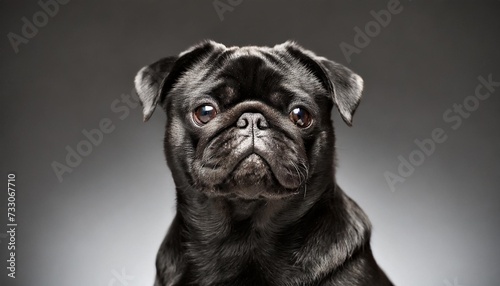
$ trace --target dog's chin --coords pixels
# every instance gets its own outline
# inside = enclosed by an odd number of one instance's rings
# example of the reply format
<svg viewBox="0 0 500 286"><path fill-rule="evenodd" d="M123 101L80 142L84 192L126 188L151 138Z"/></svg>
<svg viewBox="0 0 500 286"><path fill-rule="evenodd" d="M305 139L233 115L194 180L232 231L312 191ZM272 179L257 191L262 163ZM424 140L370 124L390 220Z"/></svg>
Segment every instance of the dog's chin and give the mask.
<svg viewBox="0 0 500 286"><path fill-rule="evenodd" d="M295 195L299 192L300 185L295 188L290 189L281 185L277 179L268 163L260 156L254 153L244 158L240 162L228 176L226 180L223 183L213 187L210 191L211 195L230 197L230 198L253 199L279 199Z"/></svg>

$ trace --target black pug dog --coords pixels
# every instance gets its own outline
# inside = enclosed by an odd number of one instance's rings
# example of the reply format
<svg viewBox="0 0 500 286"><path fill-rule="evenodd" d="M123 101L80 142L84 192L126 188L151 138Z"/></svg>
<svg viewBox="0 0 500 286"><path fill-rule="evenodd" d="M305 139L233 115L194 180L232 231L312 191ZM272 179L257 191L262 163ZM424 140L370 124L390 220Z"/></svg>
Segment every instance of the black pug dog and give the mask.
<svg viewBox="0 0 500 286"><path fill-rule="evenodd" d="M143 106L144 121L148 120L158 104L166 111L167 117L164 151L176 185L177 213L158 252L156 286L193 285L350 285L380 286L392 284L374 260L370 246L370 222L362 210L337 186L335 178L335 138L331 118L332 106L336 106L345 122L349 125L360 100L363 84L362 79L346 67L318 56L292 42L271 47L229 47L207 40L174 57L167 57L141 69L135 79L136 90Z"/></svg>

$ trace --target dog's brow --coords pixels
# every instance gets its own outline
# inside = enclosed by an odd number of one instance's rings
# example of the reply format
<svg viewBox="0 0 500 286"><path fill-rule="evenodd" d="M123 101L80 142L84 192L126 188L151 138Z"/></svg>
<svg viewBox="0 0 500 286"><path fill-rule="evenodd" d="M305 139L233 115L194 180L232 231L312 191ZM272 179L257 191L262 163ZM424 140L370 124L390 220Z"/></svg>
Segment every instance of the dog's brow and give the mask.
<svg viewBox="0 0 500 286"><path fill-rule="evenodd" d="M232 54L234 54L235 50L233 49L228 49L221 53L217 53L210 56L207 60L207 62L210 66L210 67L206 72L202 80L206 80L216 72L216 70L221 69L226 61L230 59Z"/></svg>
<svg viewBox="0 0 500 286"><path fill-rule="evenodd" d="M236 95L236 92L234 88L228 85L223 85L221 86L220 86L216 89L219 96L232 100Z"/></svg>
<svg viewBox="0 0 500 286"><path fill-rule="evenodd" d="M224 78L221 82L214 87L210 93L210 95L216 99L220 104L225 105L226 105L234 101L238 94L236 88L235 88L229 83L227 83L233 80L233 79Z"/></svg>

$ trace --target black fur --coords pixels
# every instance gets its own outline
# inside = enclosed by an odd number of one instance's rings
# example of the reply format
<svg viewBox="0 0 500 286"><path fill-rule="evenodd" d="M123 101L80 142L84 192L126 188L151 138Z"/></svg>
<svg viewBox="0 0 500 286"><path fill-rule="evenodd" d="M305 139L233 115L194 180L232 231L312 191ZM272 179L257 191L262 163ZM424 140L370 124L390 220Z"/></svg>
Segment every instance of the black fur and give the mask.
<svg viewBox="0 0 500 286"><path fill-rule="evenodd" d="M330 117L332 106L337 107L346 123L350 125L361 96L362 79L345 67L314 54L291 42L273 47L229 47L209 41L192 48L178 56L163 59L141 70L136 78L136 87L144 109L144 120L149 119L156 105L161 105L168 115L164 145L166 158L176 184L177 200L177 213L158 253L156 286L187 285L350 285L381 286L392 285L373 258L370 247L370 223L363 211L337 186L334 175L335 171L334 131ZM197 124L193 117L196 107L210 103L217 111L217 116L205 125ZM307 110L314 119L308 128L297 127L289 118L290 111L298 107Z"/></svg>

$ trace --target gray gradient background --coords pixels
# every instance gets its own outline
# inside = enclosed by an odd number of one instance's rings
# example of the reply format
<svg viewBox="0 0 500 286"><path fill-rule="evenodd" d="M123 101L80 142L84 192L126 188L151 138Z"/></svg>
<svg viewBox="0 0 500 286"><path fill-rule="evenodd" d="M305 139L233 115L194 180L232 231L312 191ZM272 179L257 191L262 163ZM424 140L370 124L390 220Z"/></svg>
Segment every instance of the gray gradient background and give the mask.
<svg viewBox="0 0 500 286"><path fill-rule="evenodd" d="M372 243L376 259L397 285L423 286L442 285L500 285L500 200L500 121L500 90L496 91L455 131L442 118L443 112L473 94L480 75L492 74L494 80L500 81L500 1L400 1L403 8L368 46L348 64L339 47L340 42L353 43L355 26L363 27L372 18L370 11L384 9L388 1L244 1L220 20L210 1L73 1L65 5L16 55L6 37L8 32L21 33L22 17L30 17L40 9L36 1L0 1L1 51L1 169L4 180L9 171L17 172L17 257L17 279L6 278L5 261L7 257L5 238L0 238L0 285L46 286L72 285L152 285L156 251L175 212L173 183L162 152L162 141L165 116L159 109L147 124L142 124L140 108L133 109L123 121L110 109L111 101L131 92L133 77L140 67L164 56L177 54L200 40L211 39L230 45L273 45L291 38L319 54L349 66L364 78L366 88L352 128L345 126L335 111L333 115L338 136L337 146L339 161L337 177L340 184L368 213L374 226ZM448 136L413 174L392 193L383 176L385 170L396 172L399 154L405 157L415 149L414 139L428 138L435 127L443 128ZM61 184L50 167L53 161L64 162L67 144L73 148L83 139L82 130L96 128L102 118L110 118L116 127L71 174L66 174ZM5 231L7 191L1 190L0 228ZM114 272L123 270L134 278L126 283L114 282Z"/></svg>

